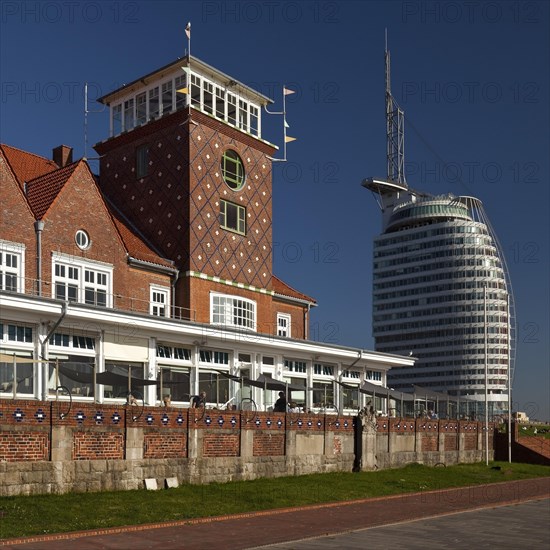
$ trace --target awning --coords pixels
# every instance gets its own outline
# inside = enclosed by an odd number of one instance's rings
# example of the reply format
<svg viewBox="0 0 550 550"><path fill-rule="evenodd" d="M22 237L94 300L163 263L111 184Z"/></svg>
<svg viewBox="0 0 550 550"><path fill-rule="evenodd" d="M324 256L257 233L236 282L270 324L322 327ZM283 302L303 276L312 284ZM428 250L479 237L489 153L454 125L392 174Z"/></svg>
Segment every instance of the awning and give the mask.
<svg viewBox="0 0 550 550"><path fill-rule="evenodd" d="M110 372L104 372L96 374L96 379L97 383L109 385L128 386L128 376L117 374ZM135 377L130 377L131 387L136 387L152 385L155 385L159 382L156 380L147 380Z"/></svg>
<svg viewBox="0 0 550 550"><path fill-rule="evenodd" d="M230 380L235 381L240 383L240 382L248 380L248 378L241 377L234 375L228 373L228 372L217 370L214 371L219 374L223 377Z"/></svg>
<svg viewBox="0 0 550 550"><path fill-rule="evenodd" d="M359 390L361 393L370 395L374 394L383 397L390 397L396 400L403 401L413 401L414 397L409 393L396 390L379 385L376 385L369 382L364 382Z"/></svg>
<svg viewBox="0 0 550 550"><path fill-rule="evenodd" d="M417 398L418 399L426 399L434 401L440 401L451 400L451 397L447 394L436 392L427 388L421 387L422 386L412 385L413 391Z"/></svg>
<svg viewBox="0 0 550 550"><path fill-rule="evenodd" d="M279 380L275 380L271 378L261 374L256 380L248 379L244 379L243 381L255 387L267 389L267 390L282 391L286 392L289 391L306 391L308 388L305 386L300 386L296 384L288 383Z"/></svg>
<svg viewBox="0 0 550 550"><path fill-rule="evenodd" d="M346 389L352 389L350 390L358 389L358 386L349 384L336 380L334 380L335 382L341 386Z"/></svg>
<svg viewBox="0 0 550 550"><path fill-rule="evenodd" d="M59 365L59 372L68 378L74 381L81 383L93 384L93 371L87 372L83 372L74 370L64 366Z"/></svg>
<svg viewBox="0 0 550 550"><path fill-rule="evenodd" d="M364 394L370 394L368 395L375 394L381 396L387 395L389 389L385 387L380 385L376 385L365 381L358 390Z"/></svg>

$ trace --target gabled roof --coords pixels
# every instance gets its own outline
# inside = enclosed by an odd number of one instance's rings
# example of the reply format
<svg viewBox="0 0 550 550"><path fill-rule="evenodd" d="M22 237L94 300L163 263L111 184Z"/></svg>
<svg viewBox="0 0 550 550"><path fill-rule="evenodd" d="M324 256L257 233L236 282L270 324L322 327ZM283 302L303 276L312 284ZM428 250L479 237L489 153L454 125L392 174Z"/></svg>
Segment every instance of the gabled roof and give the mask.
<svg viewBox="0 0 550 550"><path fill-rule="evenodd" d="M84 161L80 160L61 168L58 168L48 173L38 177L28 182L27 187L27 199L32 210L38 220L42 219L54 201L65 184L72 175L79 164Z"/></svg>
<svg viewBox="0 0 550 550"><path fill-rule="evenodd" d="M115 226L120 236L124 246L130 257L151 264L175 269L172 261L165 259L153 250L137 232L123 216L120 212L104 199L107 208Z"/></svg>
<svg viewBox="0 0 550 550"><path fill-rule="evenodd" d="M154 251L136 231L127 220L108 203L99 189L96 179L89 169L85 160L81 159L62 168L58 168L56 164L54 169L27 182L27 201L36 219L39 220L43 218L57 198L64 187L78 168L82 166L90 176L90 180L97 188L99 200L103 202L107 213L111 219L115 228L128 255L133 258L149 264L173 269L173 263L167 260ZM21 151L20 159L25 160L25 155L34 156ZM80 207L87 207L84 203Z"/></svg>
<svg viewBox="0 0 550 550"><path fill-rule="evenodd" d="M54 170L58 169L57 164L53 161L37 155L0 143L0 147L14 175L22 190L24 190L24 184L36 178Z"/></svg>
<svg viewBox="0 0 550 550"><path fill-rule="evenodd" d="M317 301L313 298L306 295L294 289L285 283L280 279L274 275L272 277L272 286L276 296L279 295L279 296L298 300L307 302L314 306L317 305Z"/></svg>

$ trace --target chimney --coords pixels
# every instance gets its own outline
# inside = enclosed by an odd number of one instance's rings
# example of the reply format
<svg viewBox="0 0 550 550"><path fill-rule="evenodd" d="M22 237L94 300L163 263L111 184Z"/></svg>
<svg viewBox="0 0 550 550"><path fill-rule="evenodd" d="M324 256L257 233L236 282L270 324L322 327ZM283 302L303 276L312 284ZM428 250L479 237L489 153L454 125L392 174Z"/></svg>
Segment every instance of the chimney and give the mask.
<svg viewBox="0 0 550 550"><path fill-rule="evenodd" d="M64 167L73 162L72 157L73 148L65 145L61 145L54 148L52 154L53 161L61 168Z"/></svg>

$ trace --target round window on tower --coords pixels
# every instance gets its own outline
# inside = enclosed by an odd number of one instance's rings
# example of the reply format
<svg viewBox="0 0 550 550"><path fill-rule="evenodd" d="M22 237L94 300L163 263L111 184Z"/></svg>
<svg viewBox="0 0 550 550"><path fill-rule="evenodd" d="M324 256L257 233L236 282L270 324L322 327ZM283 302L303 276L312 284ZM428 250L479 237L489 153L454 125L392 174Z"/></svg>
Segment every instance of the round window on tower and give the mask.
<svg viewBox="0 0 550 550"><path fill-rule="evenodd" d="M80 249L85 250L89 248L91 243L89 236L86 231L82 230L78 230L75 235L75 240L77 245Z"/></svg>
<svg viewBox="0 0 550 550"><path fill-rule="evenodd" d="M240 157L234 150L228 149L223 154L221 163L221 167L223 178L227 185L232 189L236 191L240 190L244 186L245 178L244 166Z"/></svg>

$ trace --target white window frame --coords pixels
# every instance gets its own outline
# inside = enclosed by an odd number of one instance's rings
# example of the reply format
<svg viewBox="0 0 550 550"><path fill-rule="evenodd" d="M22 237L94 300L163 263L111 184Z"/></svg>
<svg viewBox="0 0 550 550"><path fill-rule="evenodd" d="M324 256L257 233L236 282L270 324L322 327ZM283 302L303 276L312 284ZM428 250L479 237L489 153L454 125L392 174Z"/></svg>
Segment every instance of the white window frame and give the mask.
<svg viewBox="0 0 550 550"><path fill-rule="evenodd" d="M257 303L252 300L238 296L215 293L210 293L210 320L211 324L227 327L233 327L253 331L257 331ZM239 314L239 309L244 311Z"/></svg>
<svg viewBox="0 0 550 550"><path fill-rule="evenodd" d="M150 315L161 317L170 317L170 289L166 287L154 285L150 285ZM164 297L164 302L160 302L154 298L161 296Z"/></svg>
<svg viewBox="0 0 550 550"><path fill-rule="evenodd" d="M291 315L284 313L277 313L277 335L283 337L291 337L291 327L292 329L291 320Z"/></svg>
<svg viewBox="0 0 550 550"><path fill-rule="evenodd" d="M247 212L246 207L241 205L224 199L220 199L220 225L222 229L242 235L246 235L247 229ZM228 208L235 208L236 212L236 227L231 227L228 223Z"/></svg>
<svg viewBox="0 0 550 550"><path fill-rule="evenodd" d="M174 82L171 78L170 80L165 81L160 84L161 94L161 116L165 115L173 111L174 105ZM169 101L165 101L165 96L169 94Z"/></svg>
<svg viewBox="0 0 550 550"><path fill-rule="evenodd" d="M135 103L134 96L124 99L123 106L123 129L127 131L133 129L135 126Z"/></svg>
<svg viewBox="0 0 550 550"><path fill-rule="evenodd" d="M136 108L135 125L140 126L144 124L148 121L148 100L146 91L144 91L135 95L135 110Z"/></svg>
<svg viewBox="0 0 550 550"><path fill-rule="evenodd" d="M57 298L56 288L58 283L68 285L75 288L74 301L72 302L86 304L86 290L94 292L95 297L98 292L105 291L105 305L100 305L99 307L113 308L113 266L102 262L86 260L77 257L59 253L53 253L52 258L51 272L52 274L52 298L57 299L68 299L66 292L65 298ZM56 275L56 266L63 267L65 275ZM90 273L94 274L92 282ZM98 274L101 281L98 282Z"/></svg>
<svg viewBox="0 0 550 550"><path fill-rule="evenodd" d="M126 95L110 107L110 115L111 137L117 136L124 132L189 105L249 134L261 138L261 105L248 98L237 93L231 92L221 83L206 77L200 73L188 70L183 76L180 72L172 73L169 78L156 81L151 85L141 88L137 92ZM184 99L177 90L185 87L189 90ZM211 106L206 107L205 98L210 93L212 97ZM170 87L171 101L165 101L165 95ZM230 120L229 113L234 107L234 119ZM152 100L157 102L157 110L152 109ZM193 100L193 91L195 95Z"/></svg>
<svg viewBox="0 0 550 550"><path fill-rule="evenodd" d="M5 283L6 275L11 276L16 278L15 290L11 289L10 290L20 293L24 292L25 257L25 252L26 248L24 244L1 240L0 241L0 253L1 257L0 264L0 290L6 290L6 285ZM7 265L12 263L11 257L15 257L17 266ZM8 261L8 254L10 258Z"/></svg>

